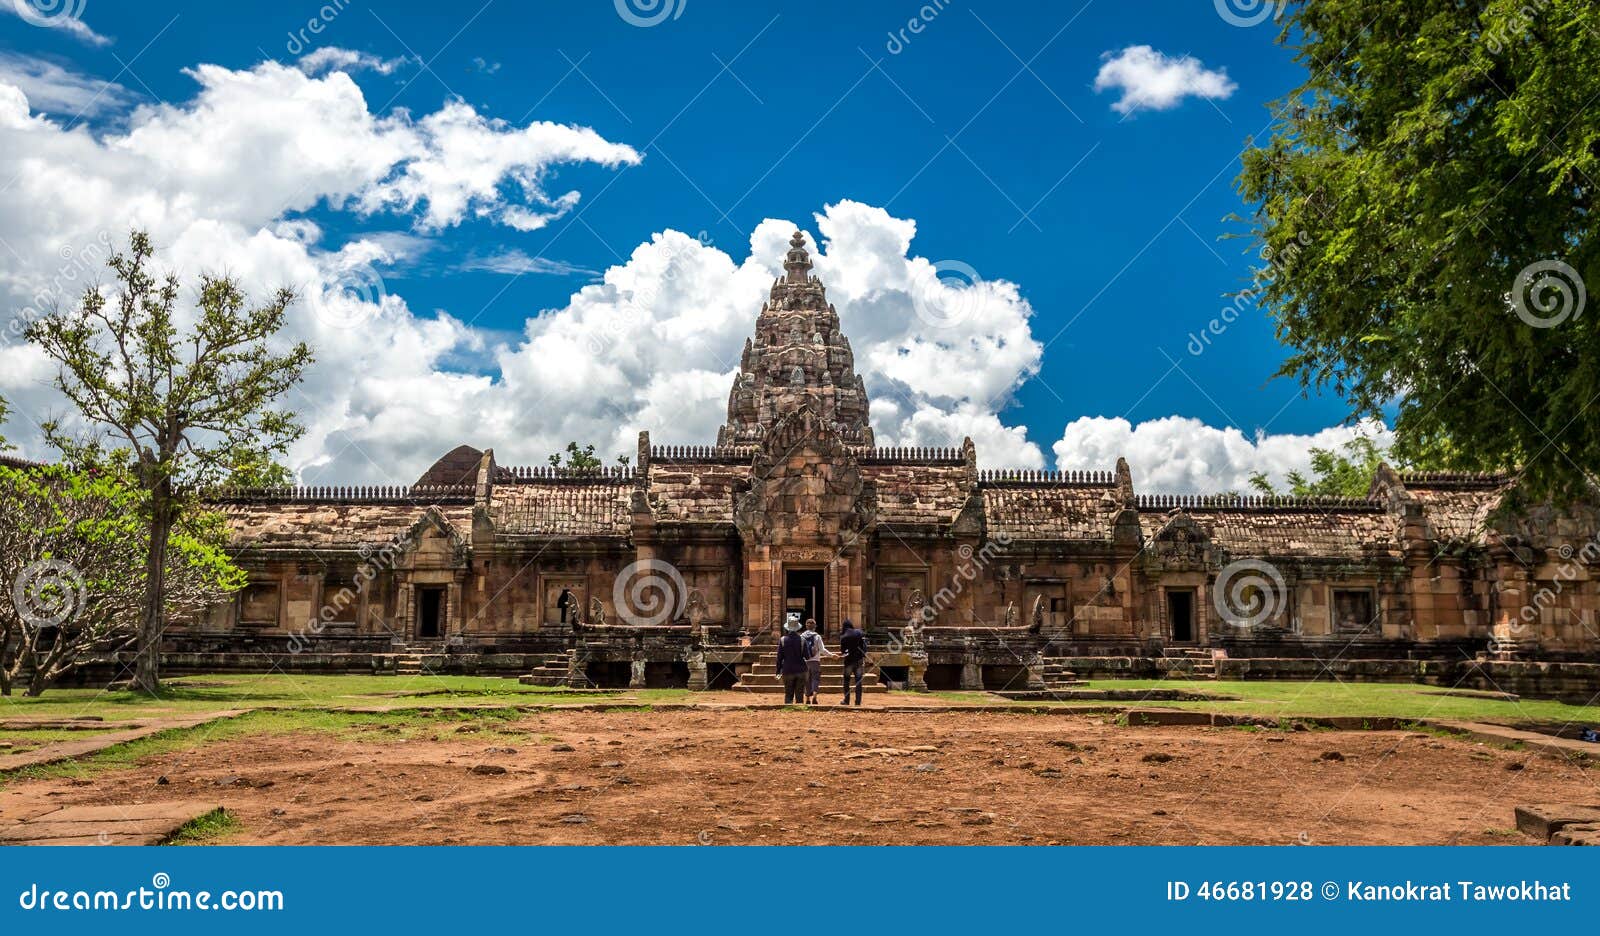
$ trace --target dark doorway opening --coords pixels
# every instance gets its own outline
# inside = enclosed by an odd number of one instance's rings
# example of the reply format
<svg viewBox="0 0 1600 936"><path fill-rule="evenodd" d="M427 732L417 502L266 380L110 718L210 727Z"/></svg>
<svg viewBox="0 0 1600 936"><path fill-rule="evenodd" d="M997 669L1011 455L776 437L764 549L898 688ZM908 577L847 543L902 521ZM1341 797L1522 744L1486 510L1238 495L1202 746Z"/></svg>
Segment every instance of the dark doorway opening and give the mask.
<svg viewBox="0 0 1600 936"><path fill-rule="evenodd" d="M930 691L955 691L961 689L961 678L963 666L959 664L928 664L924 676L925 687Z"/></svg>
<svg viewBox="0 0 1600 936"><path fill-rule="evenodd" d="M418 588L417 599L418 603L417 636L421 638L439 638L442 634L442 624L444 605L444 589L435 587Z"/></svg>
<svg viewBox="0 0 1600 936"><path fill-rule="evenodd" d="M1029 675L1027 667L1018 665L981 665L981 677L983 688L987 691L1020 691L1026 689Z"/></svg>
<svg viewBox="0 0 1600 936"><path fill-rule="evenodd" d="M739 682L740 675L735 664L707 663L707 689L714 690L729 690L734 688Z"/></svg>
<svg viewBox="0 0 1600 936"><path fill-rule="evenodd" d="M827 634L827 623L824 616L824 600L825 572L820 569L792 569L785 572L785 611L799 614L802 623L808 619L816 619L819 633Z"/></svg>
<svg viewBox="0 0 1600 936"><path fill-rule="evenodd" d="M688 662L647 662L645 669L645 687L652 689L685 689L689 687L690 674Z"/></svg>
<svg viewBox="0 0 1600 936"><path fill-rule="evenodd" d="M627 688L631 685L632 665L630 661L590 661L585 668L585 674L590 684L597 688Z"/></svg>
<svg viewBox="0 0 1600 936"><path fill-rule="evenodd" d="M1195 640L1194 614L1194 592L1190 590L1168 590L1167 597L1172 642L1191 642Z"/></svg>

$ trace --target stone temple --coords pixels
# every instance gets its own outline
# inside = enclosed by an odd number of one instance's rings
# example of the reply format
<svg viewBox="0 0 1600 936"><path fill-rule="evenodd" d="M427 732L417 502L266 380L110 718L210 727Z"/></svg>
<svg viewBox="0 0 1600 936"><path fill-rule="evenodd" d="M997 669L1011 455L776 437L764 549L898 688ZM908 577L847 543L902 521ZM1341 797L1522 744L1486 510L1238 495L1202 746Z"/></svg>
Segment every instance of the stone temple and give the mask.
<svg viewBox="0 0 1600 936"><path fill-rule="evenodd" d="M1035 693L1069 684L1071 675L1317 677L1414 680L1568 694L1593 685L1600 655L1600 590L1590 576L1600 518L1593 510L1531 510L1508 519L1495 510L1515 484L1508 476L1379 472L1364 499L1313 499L1140 495L1125 461L1100 471L980 471L973 442L937 449L877 447L850 344L798 233L753 327L714 446L655 446L643 432L631 466L586 470L500 465L492 450L461 446L445 454L409 488L308 488L232 491L218 500L252 584L206 619L173 626L164 644L169 671L245 670L500 673L552 684L724 688L770 683L762 668L787 613L816 618L831 641L846 618L866 628L881 684L919 689L993 689Z"/></svg>

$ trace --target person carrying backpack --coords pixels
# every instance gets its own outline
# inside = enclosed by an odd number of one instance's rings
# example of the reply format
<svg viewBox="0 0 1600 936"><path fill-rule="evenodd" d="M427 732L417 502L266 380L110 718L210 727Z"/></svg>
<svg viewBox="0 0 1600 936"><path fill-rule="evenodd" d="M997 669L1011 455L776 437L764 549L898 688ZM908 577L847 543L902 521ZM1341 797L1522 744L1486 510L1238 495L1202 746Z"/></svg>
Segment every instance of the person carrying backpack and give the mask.
<svg viewBox="0 0 1600 936"><path fill-rule="evenodd" d="M827 648L821 634L817 630L817 622L813 619L807 619L801 637L807 669L806 704L814 705L819 704L818 695L820 689L822 656L838 656Z"/></svg>

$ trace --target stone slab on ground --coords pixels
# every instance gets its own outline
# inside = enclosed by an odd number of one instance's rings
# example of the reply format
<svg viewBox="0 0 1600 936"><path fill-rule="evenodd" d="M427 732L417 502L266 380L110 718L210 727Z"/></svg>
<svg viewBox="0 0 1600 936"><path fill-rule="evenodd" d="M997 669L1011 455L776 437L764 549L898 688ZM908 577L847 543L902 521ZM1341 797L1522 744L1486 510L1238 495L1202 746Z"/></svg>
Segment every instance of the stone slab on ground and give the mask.
<svg viewBox="0 0 1600 936"><path fill-rule="evenodd" d="M1550 841L1551 845L1576 846L1587 846L1600 847L1600 824L1588 824L1568 826L1553 834Z"/></svg>
<svg viewBox="0 0 1600 936"><path fill-rule="evenodd" d="M201 801L178 801L117 806L65 806L46 811L26 819L0 819L0 846L101 844L120 845L156 845L168 841L183 825L223 808L218 804Z"/></svg>
<svg viewBox="0 0 1600 936"><path fill-rule="evenodd" d="M1517 744L1536 754L1559 759L1600 759L1600 744L1556 736L1533 731L1486 723L1439 720L1430 720L1429 724L1488 743L1508 745Z"/></svg>
<svg viewBox="0 0 1600 936"><path fill-rule="evenodd" d="M225 710L197 715L174 717L141 722L138 727L104 732L86 738L63 741L43 746L29 751L0 755L0 774L8 772L87 756L117 745L135 741L165 731L190 728L244 714L244 710Z"/></svg>
<svg viewBox="0 0 1600 936"><path fill-rule="evenodd" d="M1600 827L1600 805L1564 804L1543 804L1521 805L1514 808L1516 824L1519 831L1541 841L1553 841L1553 836L1569 827Z"/></svg>

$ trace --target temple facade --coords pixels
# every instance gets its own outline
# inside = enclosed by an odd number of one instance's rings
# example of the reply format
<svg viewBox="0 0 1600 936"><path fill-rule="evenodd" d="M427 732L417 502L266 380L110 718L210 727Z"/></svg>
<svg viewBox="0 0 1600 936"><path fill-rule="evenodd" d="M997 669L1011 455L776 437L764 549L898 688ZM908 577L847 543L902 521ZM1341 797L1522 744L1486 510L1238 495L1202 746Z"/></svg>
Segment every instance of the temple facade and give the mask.
<svg viewBox="0 0 1600 936"><path fill-rule="evenodd" d="M1475 685L1501 672L1581 672L1600 659L1600 588L1590 576L1600 518L1593 510L1525 511L1509 519L1497 510L1515 484L1508 476L1379 472L1364 499L1311 499L1141 494L1124 460L1101 471L981 471L972 440L944 449L877 447L869 421L866 387L799 233L745 346L715 446L655 446L644 432L629 467L580 470L500 465L491 449L456 447L407 488L312 488L233 491L218 501L251 584L232 603L168 633L168 659L180 668L527 673L533 680L576 685L735 687L768 651L786 615L815 618L831 639L847 618L866 628L882 680L909 688L1047 691L1076 673L1140 675L1225 673L1445 680L1469 666Z"/></svg>

